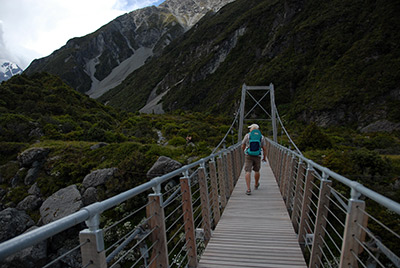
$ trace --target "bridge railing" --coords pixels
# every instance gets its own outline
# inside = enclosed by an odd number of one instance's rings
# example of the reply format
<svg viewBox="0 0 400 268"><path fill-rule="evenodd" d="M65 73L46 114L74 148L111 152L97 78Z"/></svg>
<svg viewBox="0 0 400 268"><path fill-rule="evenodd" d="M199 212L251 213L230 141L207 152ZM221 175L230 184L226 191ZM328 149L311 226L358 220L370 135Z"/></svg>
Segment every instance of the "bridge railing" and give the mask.
<svg viewBox="0 0 400 268"><path fill-rule="evenodd" d="M71 256L81 253L81 266L67 265L67 267L115 267L119 264L123 267L195 267L201 252L207 244L211 236L211 231L217 224L230 196L241 171L244 159L239 143L200 160L152 180L106 200L92 204L75 213L4 242L0 244L0 263L12 261L15 256L20 255L24 252L34 252L34 248L44 244L49 239L56 240L61 238L60 234L66 231L77 230L76 244L69 251L51 260L45 257L34 267L58 267L59 262L63 262ZM121 215L116 221L111 220L116 215ZM83 222L88 226L82 231Z"/></svg>
<svg viewBox="0 0 400 268"><path fill-rule="evenodd" d="M400 234L400 204L381 195L365 187L359 183L348 179L314 162L295 152L268 139L268 159L291 217L292 222L302 248L310 267L400 267Z"/></svg>

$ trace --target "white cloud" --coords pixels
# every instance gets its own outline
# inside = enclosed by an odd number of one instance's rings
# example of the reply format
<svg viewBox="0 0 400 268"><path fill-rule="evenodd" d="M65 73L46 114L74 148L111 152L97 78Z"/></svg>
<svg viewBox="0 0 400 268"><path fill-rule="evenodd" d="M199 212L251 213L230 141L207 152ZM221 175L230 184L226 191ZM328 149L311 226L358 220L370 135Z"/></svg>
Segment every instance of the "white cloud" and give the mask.
<svg viewBox="0 0 400 268"><path fill-rule="evenodd" d="M120 0L16 0L2 0L0 4L0 47L1 51L0 56L17 63L22 68L26 68L33 59L46 56L62 46L71 38L82 36L93 32L118 16L135 9L154 4L158 4L163 1L157 0L138 0L134 1Z"/></svg>
<svg viewBox="0 0 400 268"><path fill-rule="evenodd" d="M156 6L160 4L160 3L164 1L156 0L118 0L115 6L116 9L127 10L134 10L147 6L156 5Z"/></svg>

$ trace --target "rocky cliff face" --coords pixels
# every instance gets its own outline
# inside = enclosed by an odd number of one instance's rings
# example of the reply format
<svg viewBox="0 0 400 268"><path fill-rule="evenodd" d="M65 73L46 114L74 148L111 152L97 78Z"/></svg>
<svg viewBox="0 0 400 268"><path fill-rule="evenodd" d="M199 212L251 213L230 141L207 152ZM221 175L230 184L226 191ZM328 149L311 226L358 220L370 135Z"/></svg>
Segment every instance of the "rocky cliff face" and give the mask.
<svg viewBox="0 0 400 268"><path fill-rule="evenodd" d="M399 53L400 28L399 5L387 0L380 2L343 1L335 0L328 3L322 0L310 1L295 0L275 1L237 0L214 14L209 14L166 49L160 57L150 61L133 75L128 77L122 84L101 97L101 101L127 110L154 113L179 109L233 114L237 109L242 84L255 85L267 85L274 82L276 103L283 106L291 119L307 122L313 121L322 126L351 124L363 127L380 120L398 123L400 119L399 74Z"/></svg>
<svg viewBox="0 0 400 268"><path fill-rule="evenodd" d="M210 11L217 12L220 8L228 3L235 1L233 0L222 0L218 1L212 0L191 0L187 1L177 0L167 0L159 6L166 9L170 12L176 17L180 24L184 26L187 29L191 27L199 21L206 13Z"/></svg>
<svg viewBox="0 0 400 268"><path fill-rule="evenodd" d="M216 11L231 0L216 1L212 0L188 0L182 1L168 0L158 7L148 7L128 13L117 18L93 33L83 37L69 40L65 46L54 52L50 56L33 61L25 72L29 74L40 71L45 71L59 76L71 86L81 92L85 92L92 97L97 98L105 92L121 83L128 75L143 65L149 57L160 53L171 41L180 36L209 11Z"/></svg>

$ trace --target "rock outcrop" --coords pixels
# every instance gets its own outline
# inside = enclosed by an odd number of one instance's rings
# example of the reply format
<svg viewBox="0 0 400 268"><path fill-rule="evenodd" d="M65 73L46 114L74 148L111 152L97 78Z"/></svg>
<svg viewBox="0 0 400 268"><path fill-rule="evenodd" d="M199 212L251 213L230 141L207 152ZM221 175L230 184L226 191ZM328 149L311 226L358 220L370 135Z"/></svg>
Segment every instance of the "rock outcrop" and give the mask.
<svg viewBox="0 0 400 268"><path fill-rule="evenodd" d="M21 153L18 157L19 163L20 161L21 166L26 167L31 167L34 163L35 162L42 162L46 157L49 151L48 149L42 148L30 148Z"/></svg>
<svg viewBox="0 0 400 268"><path fill-rule="evenodd" d="M0 212L0 243L14 237L22 233L30 227L32 227L34 224L33 220L23 211L13 208L6 208Z"/></svg>
<svg viewBox="0 0 400 268"><path fill-rule="evenodd" d="M113 178L116 173L119 170L116 168L107 168L105 169L96 170L85 176L85 177L82 183L82 184L85 189L91 187L95 187L106 183L109 179Z"/></svg>
<svg viewBox="0 0 400 268"><path fill-rule="evenodd" d="M8 257L4 260L0 262L1 267L5 268L24 267L41 267L46 264L47 252L47 241L45 240L37 244L24 249L15 254ZM38 228L37 226L33 226L26 231L27 232L31 231Z"/></svg>
<svg viewBox="0 0 400 268"><path fill-rule="evenodd" d="M42 200L42 199L35 195L30 195L28 196L20 202L18 203L17 208L18 209L26 211L32 211L38 209L41 205L43 201Z"/></svg>
<svg viewBox="0 0 400 268"><path fill-rule="evenodd" d="M182 164L177 161L165 156L160 156L158 159L148 171L146 175L149 180L158 176L161 176L168 173L173 171L183 166L182 165Z"/></svg>
<svg viewBox="0 0 400 268"><path fill-rule="evenodd" d="M158 159L148 171L146 175L148 179L151 179L171 172L182 167L182 164L177 161L165 156L160 156ZM165 183L163 183L162 187L167 191L168 191L179 183L179 180L181 176L180 174L172 178Z"/></svg>
<svg viewBox="0 0 400 268"><path fill-rule="evenodd" d="M54 221L71 214L79 210L83 207L82 197L76 185L72 185L58 191L45 200L40 208L40 213L43 224L47 224Z"/></svg>

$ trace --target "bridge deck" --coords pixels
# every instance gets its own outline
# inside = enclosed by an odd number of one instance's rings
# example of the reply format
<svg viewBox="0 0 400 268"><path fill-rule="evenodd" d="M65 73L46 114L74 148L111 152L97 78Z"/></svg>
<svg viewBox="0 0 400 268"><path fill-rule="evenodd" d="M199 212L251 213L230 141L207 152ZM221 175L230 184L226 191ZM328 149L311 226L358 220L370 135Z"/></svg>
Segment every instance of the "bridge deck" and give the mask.
<svg viewBox="0 0 400 268"><path fill-rule="evenodd" d="M289 267L287 268L307 267L299 245L283 200L271 169L268 165L262 164L260 186L258 190L253 190L254 180L254 172L252 175L252 196L245 195L246 187L243 169L236 186L221 218L213 233L212 237L202 256L198 266L202 268L225 267L261 267L265 268L269 267L278 268Z"/></svg>

